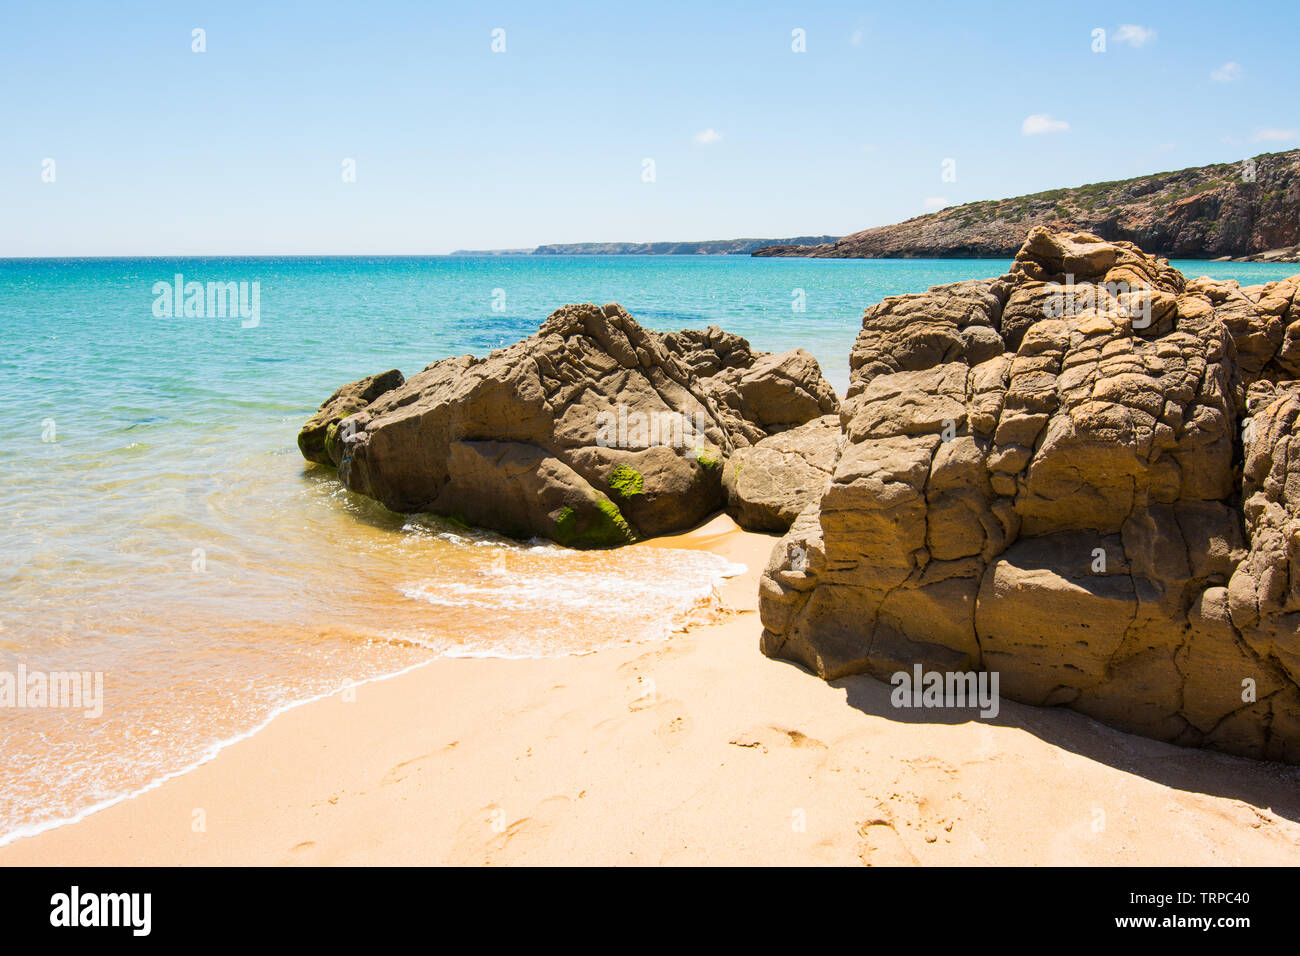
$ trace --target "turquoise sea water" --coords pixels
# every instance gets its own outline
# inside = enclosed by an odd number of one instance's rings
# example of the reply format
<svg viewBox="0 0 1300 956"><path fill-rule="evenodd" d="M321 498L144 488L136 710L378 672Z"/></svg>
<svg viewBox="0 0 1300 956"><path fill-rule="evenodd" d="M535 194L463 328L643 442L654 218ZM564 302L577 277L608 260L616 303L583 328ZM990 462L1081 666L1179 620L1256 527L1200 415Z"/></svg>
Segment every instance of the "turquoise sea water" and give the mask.
<svg viewBox="0 0 1300 956"><path fill-rule="evenodd" d="M0 463L0 672L25 667L103 672L104 716L49 709L0 709L0 842L115 799L192 764L291 703L444 655L581 653L618 640L660 638L698 608L727 568L707 554L622 553L599 557L459 532L435 520L396 516L341 491L326 470L306 467L294 444L299 425L337 385L394 366L409 374L448 354L484 353L532 333L549 313L566 302L619 302L646 326L664 330L717 324L769 352L801 346L812 353L841 394L847 383L847 357L865 307L886 296L1005 272L1007 261L893 261L758 259L746 257L0 259L0 397L10 441ZM258 283L258 322L159 314L155 283L171 284L179 272L187 282ZM1174 263L1186 273L1263 283L1300 269L1262 264Z"/></svg>

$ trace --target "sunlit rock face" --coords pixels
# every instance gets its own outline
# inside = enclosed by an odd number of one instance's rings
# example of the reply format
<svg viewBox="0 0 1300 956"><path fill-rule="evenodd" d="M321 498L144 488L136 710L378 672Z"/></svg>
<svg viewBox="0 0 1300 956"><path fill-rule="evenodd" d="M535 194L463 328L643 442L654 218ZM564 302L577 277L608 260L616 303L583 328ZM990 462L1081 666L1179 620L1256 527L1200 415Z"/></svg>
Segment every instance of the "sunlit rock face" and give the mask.
<svg viewBox="0 0 1300 956"><path fill-rule="evenodd" d="M841 438L824 488L776 547L760 586L764 652L802 664L828 679L857 671L887 677L918 662L933 670L997 670L1003 696L1037 705L1068 705L1113 726L1176 743L1300 763L1300 381L1300 276L1254 288L1185 277L1131 244L1035 229L1006 275L888 299L868 309L852 355L850 389L840 412Z"/></svg>

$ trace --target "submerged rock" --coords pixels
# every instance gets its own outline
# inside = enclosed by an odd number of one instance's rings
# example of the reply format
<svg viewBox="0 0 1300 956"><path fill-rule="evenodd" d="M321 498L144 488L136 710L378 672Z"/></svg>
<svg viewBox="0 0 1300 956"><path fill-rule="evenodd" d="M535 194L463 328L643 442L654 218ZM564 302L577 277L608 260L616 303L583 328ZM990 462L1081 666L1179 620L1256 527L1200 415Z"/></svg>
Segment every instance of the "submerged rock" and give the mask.
<svg viewBox="0 0 1300 956"><path fill-rule="evenodd" d="M838 404L815 362L802 351L773 356L753 353L745 339L714 329L663 334L644 329L619 305L567 305L549 316L536 335L482 358L466 356L441 360L350 413L342 426L335 398L313 419L334 419L338 455L330 458L345 486L400 512L432 512L522 538L541 536L573 547L607 547L690 528L724 507L723 467L736 450L837 409Z"/></svg>
<svg viewBox="0 0 1300 956"><path fill-rule="evenodd" d="M851 386L841 412L843 438L824 488L777 546L760 585L764 653L800 662L827 679L859 671L887 678L918 663L931 670L997 670L1005 696L1037 705L1068 705L1115 726L1163 740L1300 763L1300 390L1293 381L1300 340L1300 276L1258 287L1185 278L1128 243L1032 231L1008 275L885 300L867 310L851 359Z"/></svg>

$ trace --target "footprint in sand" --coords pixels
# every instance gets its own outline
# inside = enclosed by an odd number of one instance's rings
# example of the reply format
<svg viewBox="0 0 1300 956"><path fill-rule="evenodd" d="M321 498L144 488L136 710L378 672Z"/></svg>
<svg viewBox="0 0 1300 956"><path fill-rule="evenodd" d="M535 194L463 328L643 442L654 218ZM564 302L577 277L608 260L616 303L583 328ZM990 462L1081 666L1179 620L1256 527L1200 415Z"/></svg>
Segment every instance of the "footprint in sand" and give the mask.
<svg viewBox="0 0 1300 956"><path fill-rule="evenodd" d="M807 735L800 731L775 725L765 725L750 729L731 738L728 742L733 745L763 753L776 749L786 747L815 750L828 750L827 746L823 741Z"/></svg>
<svg viewBox="0 0 1300 956"><path fill-rule="evenodd" d="M630 686L628 693L631 698L628 708L630 712L634 712L646 709L655 705L659 699L657 683L651 678L638 676L636 682Z"/></svg>
<svg viewBox="0 0 1300 956"><path fill-rule="evenodd" d="M729 744L743 748L756 750L757 752L764 753L768 753L768 748L758 736L748 732L737 735L728 741Z"/></svg>
<svg viewBox="0 0 1300 956"><path fill-rule="evenodd" d="M888 821L910 855L916 859L934 850L949 848L959 839L968 844L973 836L965 821L969 808L966 799L958 788L958 769L940 759L926 757L903 761L886 800L880 804L880 817Z"/></svg>
<svg viewBox="0 0 1300 956"><path fill-rule="evenodd" d="M630 679L649 672L657 665L664 661L682 657L695 651L694 644L687 640L670 640L620 665L615 672L621 678Z"/></svg>
<svg viewBox="0 0 1300 956"><path fill-rule="evenodd" d="M858 853L859 858L866 866L918 866L919 862L907 848L891 821L881 817L875 817L862 822L856 829L861 840Z"/></svg>
<svg viewBox="0 0 1300 956"><path fill-rule="evenodd" d="M672 749L686 739L693 725L691 719L680 711L680 701L666 702L677 706L669 709L670 716L666 717L657 728L656 733L667 748Z"/></svg>
<svg viewBox="0 0 1300 956"><path fill-rule="evenodd" d="M819 739L808 736L797 730L783 728L777 727L773 727L773 729L785 734L789 741L791 746L796 748L827 749L827 745Z"/></svg>
<svg viewBox="0 0 1300 956"><path fill-rule="evenodd" d="M431 752L400 763L389 769L381 781L381 786L387 786L399 783L411 774L422 770L421 764L436 755Z"/></svg>
<svg viewBox="0 0 1300 956"><path fill-rule="evenodd" d="M502 820L501 808L495 805L483 808L477 816L465 822L459 829L451 860L453 864L495 865L544 862L558 853L554 838L555 831L571 811L572 800L563 794L543 799L527 815L514 820L498 831L493 829L493 820Z"/></svg>
<svg viewBox="0 0 1300 956"><path fill-rule="evenodd" d="M317 865L320 861L317 855L308 852L316 846L315 841L303 841L289 848L284 858L280 861L281 865L290 865L294 866L305 865Z"/></svg>

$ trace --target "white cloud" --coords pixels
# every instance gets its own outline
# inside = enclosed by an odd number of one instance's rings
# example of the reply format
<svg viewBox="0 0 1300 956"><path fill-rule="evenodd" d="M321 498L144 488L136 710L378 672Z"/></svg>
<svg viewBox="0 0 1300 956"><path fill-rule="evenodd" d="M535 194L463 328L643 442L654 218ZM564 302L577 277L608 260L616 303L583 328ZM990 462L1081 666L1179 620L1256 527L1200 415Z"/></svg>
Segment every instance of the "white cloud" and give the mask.
<svg viewBox="0 0 1300 956"><path fill-rule="evenodd" d="M1054 119L1050 114L1035 114L1027 117L1022 124L1022 135L1036 135L1048 133L1065 131L1069 129L1069 122Z"/></svg>
<svg viewBox="0 0 1300 956"><path fill-rule="evenodd" d="M1154 29L1132 24L1122 24L1115 33L1115 42L1128 44L1133 47L1141 47L1154 40L1157 34Z"/></svg>
<svg viewBox="0 0 1300 956"><path fill-rule="evenodd" d="M1269 141L1288 142L1300 139L1300 130L1295 129L1271 128L1262 128L1257 130L1253 137L1254 141L1258 142Z"/></svg>
<svg viewBox="0 0 1300 956"><path fill-rule="evenodd" d="M850 37L850 43L854 46L858 46L862 43L863 35L863 29L859 28L854 30Z"/></svg>
<svg viewBox="0 0 1300 956"><path fill-rule="evenodd" d="M1225 63L1220 67L1212 71L1210 74L1212 80L1219 83L1227 83L1236 81L1242 78L1243 72L1242 68L1238 62L1230 61Z"/></svg>
<svg viewBox="0 0 1300 956"><path fill-rule="evenodd" d="M879 147L875 144L868 144L863 146L863 152L875 152Z"/></svg>
<svg viewBox="0 0 1300 956"><path fill-rule="evenodd" d="M723 139L723 135L712 128L708 128L694 135L694 141L703 144L711 144L719 142Z"/></svg>
<svg viewBox="0 0 1300 956"><path fill-rule="evenodd" d="M949 200L945 197L928 197L923 200L923 207L930 211L942 209L949 205Z"/></svg>

